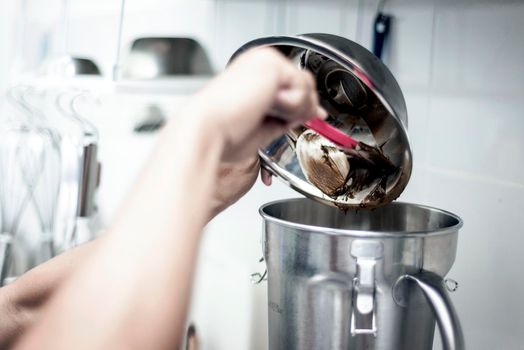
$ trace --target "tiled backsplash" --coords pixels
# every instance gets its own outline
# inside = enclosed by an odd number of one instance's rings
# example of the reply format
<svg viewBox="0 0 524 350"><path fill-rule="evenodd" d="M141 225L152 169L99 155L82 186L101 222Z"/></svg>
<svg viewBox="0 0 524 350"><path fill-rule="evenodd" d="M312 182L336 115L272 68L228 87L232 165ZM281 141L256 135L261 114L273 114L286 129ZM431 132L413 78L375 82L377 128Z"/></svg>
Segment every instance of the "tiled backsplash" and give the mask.
<svg viewBox="0 0 524 350"><path fill-rule="evenodd" d="M466 222L460 234L456 263L449 275L459 281L461 287L452 296L462 320L468 348L486 350L501 348L515 350L520 349L524 340L519 331L524 324L524 307L519 297L524 293L524 282L519 261L524 241L524 218L521 213L524 202L524 140L521 136L524 129L524 68L520 62L524 54L524 20L524 3L509 1L388 1L384 10L394 15L390 50L386 61L403 88L408 105L409 131L414 153L415 168L409 186L401 199L436 206L459 214ZM321 5L317 3L293 1L286 10L286 33L322 31L332 32L358 39L369 48L376 2L360 2L361 18L357 18L359 2L331 2ZM230 222L238 221L238 233L228 232L227 245L241 247L246 258L257 252L259 229L248 224L257 220L256 206L277 197L296 196L292 191L279 184L269 191L257 189L211 226L210 239L222 240ZM245 232L245 227L254 227L256 232ZM347 16L341 16L341 9L347 10ZM299 10L290 10L294 5Z"/></svg>

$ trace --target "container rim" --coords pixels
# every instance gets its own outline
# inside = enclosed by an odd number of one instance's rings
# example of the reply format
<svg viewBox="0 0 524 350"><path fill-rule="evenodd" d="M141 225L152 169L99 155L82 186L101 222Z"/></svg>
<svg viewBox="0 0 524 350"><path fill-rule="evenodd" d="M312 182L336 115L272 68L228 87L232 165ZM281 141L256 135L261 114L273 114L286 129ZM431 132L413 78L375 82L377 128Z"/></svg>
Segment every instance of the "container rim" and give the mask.
<svg viewBox="0 0 524 350"><path fill-rule="evenodd" d="M266 222L270 222L292 228L305 230L312 233L319 233L331 235L339 235L366 238L385 238L428 237L456 233L463 225L463 220L457 215L448 211L430 206L406 202L399 201L391 202L383 207L402 205L413 206L424 210L436 212L450 217L456 220L456 224L436 230L399 231L389 230L391 231L369 231L353 229L347 229L333 228L322 226L317 226L293 222L274 217L264 211L269 207L278 204L294 202L306 200L315 201L312 199L304 198L290 198L277 200L266 203L259 208L259 213ZM361 209L367 211L371 209Z"/></svg>

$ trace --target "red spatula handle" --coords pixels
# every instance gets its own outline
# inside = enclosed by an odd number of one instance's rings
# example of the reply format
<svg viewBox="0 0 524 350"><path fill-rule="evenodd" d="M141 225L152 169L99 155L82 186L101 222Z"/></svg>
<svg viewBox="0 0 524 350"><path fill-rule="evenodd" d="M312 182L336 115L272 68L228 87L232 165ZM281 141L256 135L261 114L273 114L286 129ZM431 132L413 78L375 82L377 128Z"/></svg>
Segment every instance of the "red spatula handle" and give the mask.
<svg viewBox="0 0 524 350"><path fill-rule="evenodd" d="M340 147L353 149L358 145L358 141L340 131L325 121L318 118L313 118L306 122L305 125L307 128L311 129Z"/></svg>

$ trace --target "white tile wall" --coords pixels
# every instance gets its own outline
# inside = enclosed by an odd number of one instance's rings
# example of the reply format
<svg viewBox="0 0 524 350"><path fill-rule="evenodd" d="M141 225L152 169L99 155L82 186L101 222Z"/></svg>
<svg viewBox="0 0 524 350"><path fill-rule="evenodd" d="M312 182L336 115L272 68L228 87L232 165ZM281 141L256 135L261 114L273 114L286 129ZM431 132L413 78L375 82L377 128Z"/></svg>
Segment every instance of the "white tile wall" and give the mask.
<svg viewBox="0 0 524 350"><path fill-rule="evenodd" d="M285 11L286 29L287 33L291 35L310 33L330 33L340 35L346 37L355 38L357 25L357 13L355 9L357 2L353 0L331 0L323 2L323 6L319 6L318 2L314 1L302 1L293 0L285 2Z"/></svg>
<svg viewBox="0 0 524 350"><path fill-rule="evenodd" d="M460 215L465 223L459 237L459 247L455 264L449 275L460 283L459 289L452 297L462 321L468 349L522 349L523 337L521 331L524 324L524 307L520 300L524 288L520 260L523 242L522 231L523 218L521 212L524 187L520 185L500 184L466 175L449 172L439 169L431 169L428 173L427 179L429 191L424 203L448 209Z"/></svg>
<svg viewBox="0 0 524 350"><path fill-rule="evenodd" d="M214 57L218 67L224 67L234 52L245 43L251 40L274 32L277 25L277 17L274 12L274 3L267 1L218 1L216 5L216 32L214 36L215 44L214 48L215 50Z"/></svg>
<svg viewBox="0 0 524 350"><path fill-rule="evenodd" d="M501 95L486 94L480 97L473 97L462 94L433 96L428 126L429 133L427 139L429 143L428 161L431 166L461 172L496 183L503 183L522 184L524 169L524 156L521 152L522 148L522 131L524 127L524 121L522 109L522 101L518 98Z"/></svg>
<svg viewBox="0 0 524 350"><path fill-rule="evenodd" d="M524 70L517 61L524 53L524 41L518 38L523 31L524 23L519 19L524 13L523 4L518 2L443 1L434 4L434 32L427 44L415 46L417 52L424 46L433 46L428 64L428 82L417 90L394 64L390 65L403 86L407 86L406 93L410 117L410 132L415 154L416 170L404 198L447 209L460 215L466 223L460 234L457 260L449 275L460 282L459 291L452 296L462 320L468 348L475 349L521 349L524 339L519 332L524 321L524 308L519 300L524 288L518 256L524 243L522 209L524 190L523 156L524 141L520 136L524 127L522 91ZM416 56L414 49L396 53L408 61Z"/></svg>
<svg viewBox="0 0 524 350"><path fill-rule="evenodd" d="M0 6L2 7L2 11L0 11L0 82L0 91L6 88L9 82L11 73L13 56L15 53L15 42L14 29L17 25L16 21L18 10L17 4L11 1L5 0L0 0Z"/></svg>
<svg viewBox="0 0 524 350"><path fill-rule="evenodd" d="M459 1L447 2L438 8L435 57L435 68L438 72L435 76L435 82L438 88L448 90L465 90L469 92L518 95L524 91L524 71L522 67L523 40L522 35L524 28L522 17L524 10L524 3L520 1Z"/></svg>

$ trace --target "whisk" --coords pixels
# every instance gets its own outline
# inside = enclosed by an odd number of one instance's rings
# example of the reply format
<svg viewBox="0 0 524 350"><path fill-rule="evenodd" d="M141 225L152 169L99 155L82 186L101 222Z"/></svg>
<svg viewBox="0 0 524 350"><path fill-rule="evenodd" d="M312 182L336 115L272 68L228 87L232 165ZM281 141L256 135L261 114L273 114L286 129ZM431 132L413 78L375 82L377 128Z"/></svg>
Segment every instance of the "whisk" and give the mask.
<svg viewBox="0 0 524 350"><path fill-rule="evenodd" d="M27 154L25 158L26 162L22 163L22 167L26 173L27 184L40 226L40 250L37 262L46 261L55 255L54 242L54 235L57 206L60 188L61 178L60 166L61 164L60 135L53 127L50 121L42 111L45 106L43 100L36 101L37 97L43 99L37 94L33 95L34 102L29 102L29 94L36 91L29 90L22 94L22 101L31 112L31 121L34 131L24 150ZM21 156L20 161L24 160Z"/></svg>
<svg viewBox="0 0 524 350"><path fill-rule="evenodd" d="M30 189L27 182L28 176L27 172L21 165L21 159L26 160L21 151L25 148L30 132L27 122L28 114L19 103L14 90L8 93L10 107L16 107L16 109L8 111L5 123L2 122L0 150L0 208L1 216L0 263L1 267L0 276L0 283L3 283L13 262L12 253L12 243L19 230L21 219L30 199Z"/></svg>
<svg viewBox="0 0 524 350"><path fill-rule="evenodd" d="M19 137L20 131L15 128L11 128L7 130L2 130L2 144L0 148L0 204L2 216L1 235L1 241L2 261L0 262L2 269L0 279L0 283L6 278L12 262L12 244L14 237L18 232L20 222L22 214L28 202L28 194L27 189L17 158L17 150L21 141Z"/></svg>

